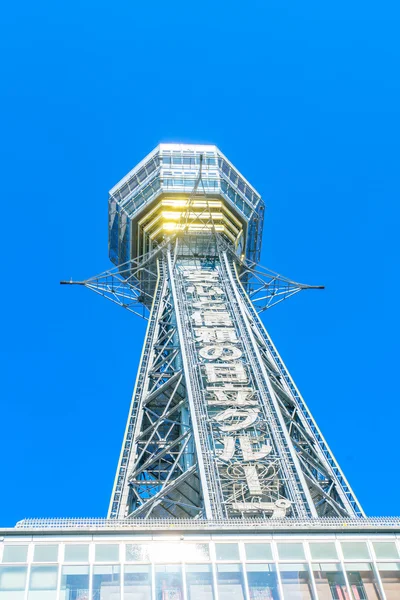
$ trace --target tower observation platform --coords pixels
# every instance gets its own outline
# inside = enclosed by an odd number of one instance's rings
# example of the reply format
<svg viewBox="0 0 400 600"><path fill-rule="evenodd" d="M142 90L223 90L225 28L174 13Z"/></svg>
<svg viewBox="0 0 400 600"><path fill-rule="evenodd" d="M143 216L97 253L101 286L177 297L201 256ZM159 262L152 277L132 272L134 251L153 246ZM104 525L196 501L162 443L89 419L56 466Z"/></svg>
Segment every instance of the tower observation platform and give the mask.
<svg viewBox="0 0 400 600"><path fill-rule="evenodd" d="M84 281L61 282L84 286L147 321L147 328L106 519L24 519L13 529L0 529L0 600L229 600L282 600L317 599L392 600L400 598L400 521L396 518L367 518L263 324L260 314L299 292L322 287L301 284L259 265L265 206L258 192L214 145L160 144L109 192L109 255L114 267Z"/></svg>

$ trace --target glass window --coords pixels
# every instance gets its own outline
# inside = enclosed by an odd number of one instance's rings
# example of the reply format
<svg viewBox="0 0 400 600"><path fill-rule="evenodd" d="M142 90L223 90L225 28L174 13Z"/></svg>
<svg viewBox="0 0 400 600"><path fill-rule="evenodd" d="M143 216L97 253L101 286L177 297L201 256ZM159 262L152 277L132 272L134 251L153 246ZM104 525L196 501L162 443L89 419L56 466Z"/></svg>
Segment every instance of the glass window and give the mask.
<svg viewBox="0 0 400 600"><path fill-rule="evenodd" d="M0 600L24 600L27 571L27 567L17 566L0 566Z"/></svg>
<svg viewBox="0 0 400 600"><path fill-rule="evenodd" d="M216 555L216 560L239 560L239 551L237 543L215 543Z"/></svg>
<svg viewBox="0 0 400 600"><path fill-rule="evenodd" d="M247 560L272 560L272 552L271 545L267 543L245 543L245 547L246 557Z"/></svg>
<svg viewBox="0 0 400 600"><path fill-rule="evenodd" d="M285 560L292 560L305 559L304 549L302 543L277 543L279 558Z"/></svg>
<svg viewBox="0 0 400 600"><path fill-rule="evenodd" d="M119 565L95 565L93 573L93 583L92 600L120 600L121 589L120 584L120 569Z"/></svg>
<svg viewBox="0 0 400 600"><path fill-rule="evenodd" d="M126 561L150 561L150 553L148 544L126 544Z"/></svg>
<svg viewBox="0 0 400 600"><path fill-rule="evenodd" d="M373 542L374 549L377 559L398 559L399 557L395 542Z"/></svg>
<svg viewBox="0 0 400 600"><path fill-rule="evenodd" d="M354 600L380 600L378 588L372 568L372 566L368 563L347 563L345 566L350 587Z"/></svg>
<svg viewBox="0 0 400 600"><path fill-rule="evenodd" d="M95 562L118 561L119 559L119 544L95 544Z"/></svg>
<svg viewBox="0 0 400 600"><path fill-rule="evenodd" d="M69 544L65 546L65 551L64 558L65 562L87 562L88 560L89 548L89 544Z"/></svg>
<svg viewBox="0 0 400 600"><path fill-rule="evenodd" d="M151 600L152 595L151 574L151 569L150 565L126 565L124 572L124 600Z"/></svg>
<svg viewBox="0 0 400 600"><path fill-rule="evenodd" d="M156 600L183 600L183 592L181 566L177 565L158 565L155 567L156 587Z"/></svg>
<svg viewBox="0 0 400 600"><path fill-rule="evenodd" d="M242 570L240 564L217 564L217 572L218 592L219 600L244 600L245 596Z"/></svg>
<svg viewBox="0 0 400 600"><path fill-rule="evenodd" d="M209 544L205 543L193 544L185 544L182 549L182 554L183 554L182 558L185 562L200 561L206 561L210 559L209 550Z"/></svg>
<svg viewBox="0 0 400 600"><path fill-rule="evenodd" d="M314 563L312 566L319 600L345 600L348 596L347 588L343 572L339 563Z"/></svg>
<svg viewBox="0 0 400 600"><path fill-rule="evenodd" d="M46 545L40 544L42 545L35 545L34 549L34 553L33 562L57 562L58 558L58 545Z"/></svg>
<svg viewBox="0 0 400 600"><path fill-rule="evenodd" d="M248 564L246 567L249 590L250 600L279 600L279 593L276 573L274 565L264 564Z"/></svg>
<svg viewBox="0 0 400 600"><path fill-rule="evenodd" d="M378 565L383 588L386 596L386 600L398 600L400 597L400 563L382 563Z"/></svg>
<svg viewBox="0 0 400 600"><path fill-rule="evenodd" d="M336 548L334 542L311 542L309 543L311 555L313 559L328 559L332 560L338 559Z"/></svg>
<svg viewBox="0 0 400 600"><path fill-rule="evenodd" d="M186 580L188 600L213 600L214 596L213 591L213 581L211 565L203 564L186 565Z"/></svg>
<svg viewBox="0 0 400 600"><path fill-rule="evenodd" d="M26 545L7 545L7 543L4 547L3 556L3 562L11 562L15 563L22 562L26 562L27 558L28 546Z"/></svg>
<svg viewBox="0 0 400 600"><path fill-rule="evenodd" d="M280 567L281 576L284 598L300 600L312 600L312 595L310 577L306 564L282 564Z"/></svg>
<svg viewBox="0 0 400 600"><path fill-rule="evenodd" d="M57 590L58 566L32 566L30 575L28 600L56 600Z"/></svg>
<svg viewBox="0 0 400 600"><path fill-rule="evenodd" d="M168 558L169 562L195 562L209 560L209 551L208 544L188 544L180 542L159 542L152 544L129 544L126 548L126 560L131 561L148 561L161 562Z"/></svg>
<svg viewBox="0 0 400 600"><path fill-rule="evenodd" d="M341 542L342 551L345 559L368 559L370 558L366 542Z"/></svg>
<svg viewBox="0 0 400 600"><path fill-rule="evenodd" d="M144 167L142 167L142 169L137 173L137 177L140 183L141 182L147 177L146 171Z"/></svg>
<svg viewBox="0 0 400 600"><path fill-rule="evenodd" d="M61 579L61 583L60 600L82 600L88 598L89 592L89 567L81 565L82 566L65 566L62 568Z"/></svg>

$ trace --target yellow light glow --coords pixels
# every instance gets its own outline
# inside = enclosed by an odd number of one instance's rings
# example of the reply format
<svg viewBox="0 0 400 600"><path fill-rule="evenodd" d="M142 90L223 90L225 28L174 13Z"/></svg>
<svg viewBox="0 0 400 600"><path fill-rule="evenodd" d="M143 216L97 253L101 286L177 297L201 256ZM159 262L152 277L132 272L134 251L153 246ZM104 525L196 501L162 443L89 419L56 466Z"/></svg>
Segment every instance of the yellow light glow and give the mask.
<svg viewBox="0 0 400 600"><path fill-rule="evenodd" d="M178 220L180 219L183 212L169 211L163 211L162 214L163 219L170 220Z"/></svg>
<svg viewBox="0 0 400 600"><path fill-rule="evenodd" d="M186 218L191 219L198 219L205 220L211 215L212 219L216 219L220 220L224 218L223 213L219 212L214 212L208 213L207 211L191 212L191 211L187 214L186 212L168 211L164 211L161 213L163 220L179 220L182 216L186 221Z"/></svg>
<svg viewBox="0 0 400 600"><path fill-rule="evenodd" d="M186 207L188 203L187 199L166 199L162 200L162 206L182 207Z"/></svg>
<svg viewBox="0 0 400 600"><path fill-rule="evenodd" d="M199 232L209 234L214 230L225 235L236 246L245 234L242 223L230 209L225 201L216 198L192 197L181 197L179 198L163 197L137 221L138 245L138 253L140 254L139 246L144 243L147 236L152 240L158 240L161 236L186 231L193 233Z"/></svg>
<svg viewBox="0 0 400 600"><path fill-rule="evenodd" d="M177 224L173 222L164 222L163 225L163 230L168 231L172 231L176 229L177 228Z"/></svg>

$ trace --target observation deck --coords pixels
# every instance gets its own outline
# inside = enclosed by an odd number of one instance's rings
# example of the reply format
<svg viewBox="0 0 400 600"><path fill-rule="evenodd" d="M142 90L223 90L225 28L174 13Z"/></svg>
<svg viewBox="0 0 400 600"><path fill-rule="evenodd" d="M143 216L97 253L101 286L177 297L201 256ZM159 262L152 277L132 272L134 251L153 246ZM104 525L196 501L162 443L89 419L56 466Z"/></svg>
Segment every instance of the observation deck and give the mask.
<svg viewBox="0 0 400 600"><path fill-rule="evenodd" d="M215 231L221 234L232 246L238 256L257 263L260 256L265 205L260 195L220 151L215 145L160 144L149 154L109 192L109 255L113 264L120 265L152 251L166 236L184 231L195 237Z"/></svg>

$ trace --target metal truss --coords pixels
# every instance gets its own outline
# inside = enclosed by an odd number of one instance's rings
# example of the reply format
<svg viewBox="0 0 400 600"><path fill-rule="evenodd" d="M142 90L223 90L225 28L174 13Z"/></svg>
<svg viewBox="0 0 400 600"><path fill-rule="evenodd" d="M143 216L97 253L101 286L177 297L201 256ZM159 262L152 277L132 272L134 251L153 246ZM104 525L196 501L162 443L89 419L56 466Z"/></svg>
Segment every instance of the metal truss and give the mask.
<svg viewBox="0 0 400 600"><path fill-rule="evenodd" d="M251 267L244 263L244 267L240 274L239 279L245 283L251 300L258 313L260 313L274 306L296 294L304 290L315 289L324 289L324 286L315 286L299 283L291 280L273 271L261 266L257 267Z"/></svg>
<svg viewBox="0 0 400 600"><path fill-rule="evenodd" d="M256 308L240 282L240 274L236 264L232 261L237 282L250 314L254 316L254 329L257 333L257 342L282 415L293 446L295 450L315 507L319 517L329 517L353 515L360 517L365 515L326 442L311 415L308 408L296 387L260 319L256 314Z"/></svg>
<svg viewBox="0 0 400 600"><path fill-rule="evenodd" d="M273 272L238 259L231 247L215 232L192 241L189 233L171 236L151 254L81 282L62 282L83 285L133 313L143 316L151 307L147 332L110 505L109 517L115 519L223 519L249 516L249 502L254 504L254 518L283 515L287 509L279 509L279 502L290 508L288 516L300 518L365 516L359 504L264 328L258 314L304 289L321 289L321 287L298 284ZM252 383L262 405L262 417L257 430L248 429L247 433L254 441L256 433L271 449L268 460L259 462L257 469L261 495L256 499L246 479L241 455L221 460L221 448L225 442L218 432L217 422L218 414L207 413L204 367L195 348L193 326L188 308L191 302L183 284L182 273L188 264L218 272L228 303L244 353L244 363L250 370Z"/></svg>
<svg viewBox="0 0 400 600"><path fill-rule="evenodd" d="M161 257L159 264L160 276L152 310L129 419L118 468L109 514L111 518L139 517L144 518L197 518L203 514L203 503L197 465L192 422L188 404L186 387L181 365L180 348L178 343L174 309L164 262Z"/></svg>
<svg viewBox="0 0 400 600"><path fill-rule="evenodd" d="M154 292L156 277L156 271L155 262L158 255L170 244L182 239L183 233L177 232L168 237L151 253L126 262L118 266L82 281L60 281L61 284L80 285L89 289L131 312L147 320ZM269 269L246 260L239 259L232 248L215 229L211 217L209 208L207 203L207 207L196 216L203 222L205 231L208 235L202 237L208 240L205 255L209 253L212 246L226 251L234 261L238 269L238 276L257 312L261 313L287 299L303 290L318 289L324 289L324 287L298 283ZM195 187L188 201L190 206L196 196L205 197L205 194L196 194L201 181L201 169ZM188 227L189 206L181 219L181 227ZM191 239L186 233L185 238ZM201 239L200 232L197 237Z"/></svg>
<svg viewBox="0 0 400 600"><path fill-rule="evenodd" d="M260 313L280 303L298 293L304 290L309 290L324 289L324 286L320 286L299 283L271 270L246 259L239 258L230 245L218 233L216 234L218 247L222 250L226 252L236 265L239 280L244 287L256 311Z"/></svg>
<svg viewBox="0 0 400 600"><path fill-rule="evenodd" d="M155 286L157 279L157 269L156 260L167 243L167 241L148 254L126 262L118 266L82 281L61 281L61 285L80 285L89 289L131 312L147 320L150 309L153 299Z"/></svg>

